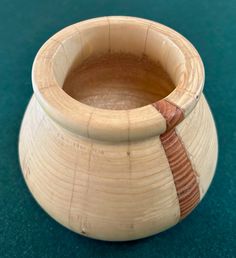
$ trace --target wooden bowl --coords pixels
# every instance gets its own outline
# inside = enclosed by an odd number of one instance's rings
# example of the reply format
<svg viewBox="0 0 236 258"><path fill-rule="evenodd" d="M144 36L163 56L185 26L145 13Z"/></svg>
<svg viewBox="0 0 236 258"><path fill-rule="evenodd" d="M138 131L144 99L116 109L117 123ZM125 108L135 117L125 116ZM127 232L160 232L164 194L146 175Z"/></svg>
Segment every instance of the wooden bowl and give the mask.
<svg viewBox="0 0 236 258"><path fill-rule="evenodd" d="M116 16L91 19L69 26L52 36L40 49L35 59L32 70L32 79L34 92L25 113L21 128L19 142L19 157L24 178L33 196L44 210L57 221L71 230L92 238L114 241L120 241L138 239L158 233L174 225L184 218L194 209L204 196L212 180L216 166L218 146L214 120L202 91L204 84L204 68L199 54L189 41L173 30L161 24L140 18Z"/></svg>

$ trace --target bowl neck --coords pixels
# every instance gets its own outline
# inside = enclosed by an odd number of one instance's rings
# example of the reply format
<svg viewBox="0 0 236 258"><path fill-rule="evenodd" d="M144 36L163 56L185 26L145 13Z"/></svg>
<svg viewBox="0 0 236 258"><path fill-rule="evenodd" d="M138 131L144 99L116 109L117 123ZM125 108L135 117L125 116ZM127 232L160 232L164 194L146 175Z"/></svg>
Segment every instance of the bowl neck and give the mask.
<svg viewBox="0 0 236 258"><path fill-rule="evenodd" d="M113 16L92 19L72 25L60 31L48 40L39 51L34 61L32 72L32 79L34 92L38 101L47 114L62 127L78 135L105 141L121 141L138 140L159 135L180 123L195 107L201 94L204 83L204 68L200 56L190 42L177 32L161 24L151 21L133 17ZM115 51L131 52L137 55L146 55L160 62L172 79L176 87L170 94L160 101L138 108L126 110L106 110L86 105L70 97L62 88L66 75L76 60L83 60L94 52Z"/></svg>

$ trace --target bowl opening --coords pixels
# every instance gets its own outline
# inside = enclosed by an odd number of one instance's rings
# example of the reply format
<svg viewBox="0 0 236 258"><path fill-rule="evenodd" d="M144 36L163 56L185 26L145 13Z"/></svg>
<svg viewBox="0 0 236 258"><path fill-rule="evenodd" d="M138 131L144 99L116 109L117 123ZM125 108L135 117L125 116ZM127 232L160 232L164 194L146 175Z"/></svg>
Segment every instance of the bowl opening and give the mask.
<svg viewBox="0 0 236 258"><path fill-rule="evenodd" d="M189 41L177 32L159 23L135 17L117 16L95 18L74 24L65 28L54 35L40 48L34 61L32 69L32 82L35 96L39 104L50 117L61 126L77 135L108 141L118 141L137 140L162 134L166 129L166 119L156 107L158 100L162 98L182 110L185 118L189 115L197 104L204 85L204 66L198 53Z"/></svg>
<svg viewBox="0 0 236 258"><path fill-rule="evenodd" d="M155 102L168 96L175 88L178 85L184 70L184 56L178 47L173 43L169 37L161 33L153 27L143 23L134 23L127 20L114 21L112 22L108 19L94 23L82 23L75 28L75 32L69 37L64 40L63 43L55 53L53 69L55 78L57 82L64 91L73 98L80 102L97 108L119 110L126 110L141 107ZM62 61L66 58L67 62Z"/></svg>

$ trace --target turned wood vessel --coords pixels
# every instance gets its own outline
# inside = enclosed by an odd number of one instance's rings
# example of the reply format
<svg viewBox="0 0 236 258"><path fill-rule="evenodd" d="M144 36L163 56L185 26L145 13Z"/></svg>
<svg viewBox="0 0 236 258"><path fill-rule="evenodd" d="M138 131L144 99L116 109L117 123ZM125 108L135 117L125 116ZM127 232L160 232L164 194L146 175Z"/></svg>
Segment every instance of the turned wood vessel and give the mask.
<svg viewBox="0 0 236 258"><path fill-rule="evenodd" d="M218 145L214 121L206 100L202 92L204 84L204 68L199 54L189 41L175 31L156 22L134 17L111 16L93 19L77 23L65 28L54 35L42 46L35 58L32 70L32 81L34 92L24 116L21 128L19 142L19 155L23 175L31 193L43 209L56 220L67 228L89 237L103 240L120 241L138 239L158 233L174 225L191 213L204 196L212 180L216 166Z"/></svg>

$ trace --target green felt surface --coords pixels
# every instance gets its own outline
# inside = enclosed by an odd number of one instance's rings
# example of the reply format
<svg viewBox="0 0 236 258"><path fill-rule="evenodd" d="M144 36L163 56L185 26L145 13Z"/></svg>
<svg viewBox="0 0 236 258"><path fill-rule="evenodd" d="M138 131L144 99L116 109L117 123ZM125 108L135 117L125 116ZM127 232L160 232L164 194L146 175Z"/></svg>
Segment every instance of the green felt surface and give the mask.
<svg viewBox="0 0 236 258"><path fill-rule="evenodd" d="M96 0L78 1L20 0L0 0L0 9L0 257L107 257L116 258L137 257L236 257L236 135L235 124L236 114L235 110L236 88L236 0L222 1L177 0L169 1L150 0L140 1L120 1ZM84 19L105 15L124 15L137 16L155 20L170 26L184 35L194 44L200 53L205 64L206 74L205 94L213 111L218 130L220 152L216 176L205 198L198 207L186 220L169 230L153 237L133 242L113 243L92 240L69 231L50 218L36 203L29 192L22 177L18 162L17 145L19 128L24 111L32 93L31 82L31 66L35 55L40 46L53 34L65 26Z"/></svg>

